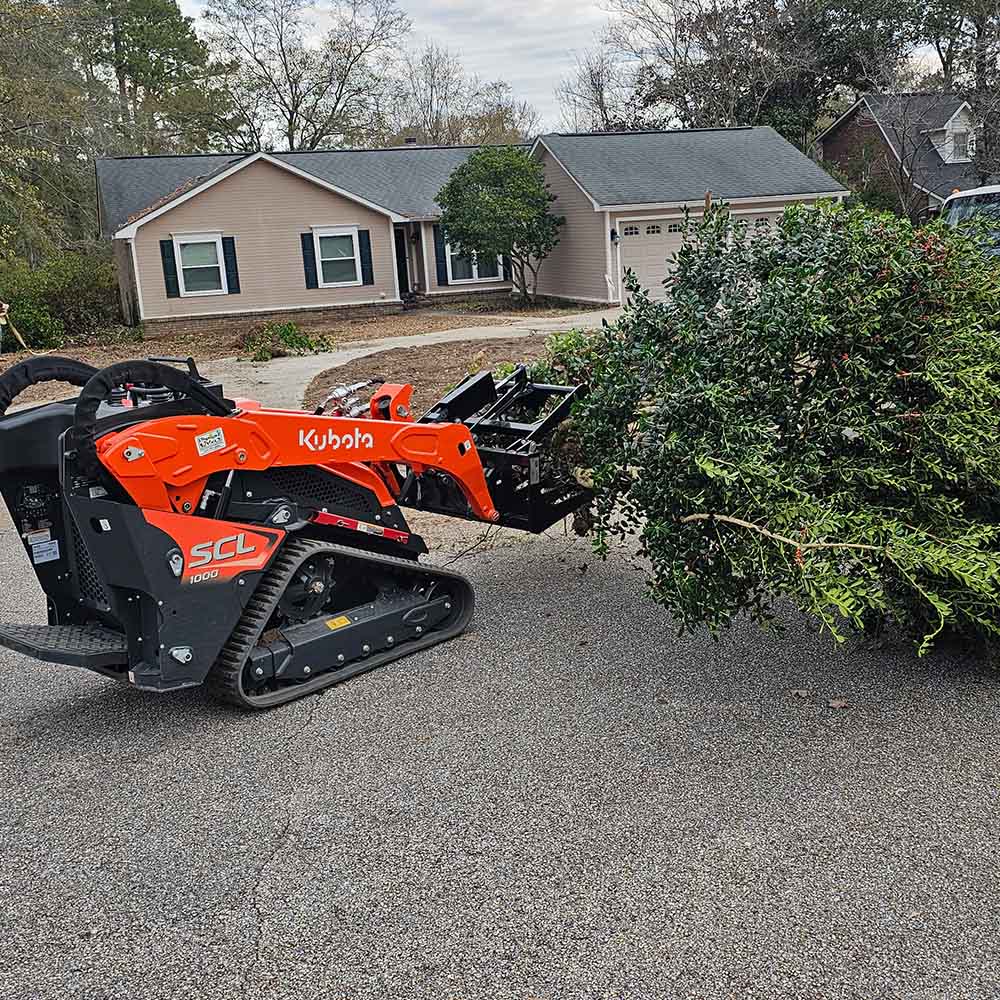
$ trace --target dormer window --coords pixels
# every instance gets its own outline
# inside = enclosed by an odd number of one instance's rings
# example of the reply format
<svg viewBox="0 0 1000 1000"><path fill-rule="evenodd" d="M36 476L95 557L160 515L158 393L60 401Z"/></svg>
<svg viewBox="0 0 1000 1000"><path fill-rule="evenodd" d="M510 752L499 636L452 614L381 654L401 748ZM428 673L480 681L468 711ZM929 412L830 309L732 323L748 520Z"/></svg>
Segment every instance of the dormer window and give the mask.
<svg viewBox="0 0 1000 1000"><path fill-rule="evenodd" d="M957 161L960 160L968 160L970 157L970 141L969 131L953 131L953 154L952 159Z"/></svg>

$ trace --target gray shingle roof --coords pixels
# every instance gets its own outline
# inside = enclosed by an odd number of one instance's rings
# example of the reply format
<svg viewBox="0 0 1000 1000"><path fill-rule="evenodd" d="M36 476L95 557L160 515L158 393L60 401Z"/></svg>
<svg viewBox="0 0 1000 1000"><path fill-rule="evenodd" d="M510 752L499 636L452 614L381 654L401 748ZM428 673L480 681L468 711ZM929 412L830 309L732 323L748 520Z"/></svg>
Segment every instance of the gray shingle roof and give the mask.
<svg viewBox="0 0 1000 1000"><path fill-rule="evenodd" d="M565 166L601 205L698 201L709 188L718 199L839 191L843 189L827 174L770 128L543 136L544 141ZM475 147L402 147L389 149L274 153L274 157L382 208L408 218L434 218L441 212L435 198L454 169L466 160ZM95 163L102 235L110 236L130 221L240 160L245 154L102 158Z"/></svg>
<svg viewBox="0 0 1000 1000"><path fill-rule="evenodd" d="M730 199L841 191L845 189L803 153L769 127L602 134L548 134L541 140L592 197L602 206L691 201L700 200L709 189L717 199Z"/></svg>
<svg viewBox="0 0 1000 1000"><path fill-rule="evenodd" d="M475 147L405 147L393 149L325 151L270 154L278 159L383 208L411 218L435 217L440 213L435 197L454 169L465 161ZM240 159L244 154L99 158L96 166L102 235L111 236L133 217L198 179L204 179Z"/></svg>
<svg viewBox="0 0 1000 1000"><path fill-rule="evenodd" d="M863 99L897 155L911 174L915 183L944 199L956 189L965 189L977 186L980 182L971 163L946 163L934 147L931 137L927 133L942 129L964 103L964 99L958 94L929 94L903 93L899 94L865 94Z"/></svg>
<svg viewBox="0 0 1000 1000"><path fill-rule="evenodd" d="M109 237L127 223L130 217L144 210L197 178L206 177L240 158L244 154L214 154L208 155L98 158L95 163L101 234Z"/></svg>

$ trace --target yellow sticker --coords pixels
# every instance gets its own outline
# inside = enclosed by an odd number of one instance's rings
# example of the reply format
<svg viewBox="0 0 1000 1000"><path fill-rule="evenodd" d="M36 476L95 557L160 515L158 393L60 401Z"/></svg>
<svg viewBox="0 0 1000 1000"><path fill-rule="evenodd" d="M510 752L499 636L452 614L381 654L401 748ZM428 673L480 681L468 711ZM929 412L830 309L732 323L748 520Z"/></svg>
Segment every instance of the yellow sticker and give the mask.
<svg viewBox="0 0 1000 1000"><path fill-rule="evenodd" d="M331 630L336 630L342 628L351 624L351 620L346 616L341 616L339 617L327 620L325 624Z"/></svg>

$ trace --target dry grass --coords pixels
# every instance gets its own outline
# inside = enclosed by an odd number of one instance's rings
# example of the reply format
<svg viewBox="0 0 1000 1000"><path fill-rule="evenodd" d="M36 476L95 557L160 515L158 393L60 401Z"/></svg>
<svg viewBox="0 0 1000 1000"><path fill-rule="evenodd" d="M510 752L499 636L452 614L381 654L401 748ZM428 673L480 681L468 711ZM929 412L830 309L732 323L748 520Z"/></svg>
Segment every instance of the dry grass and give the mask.
<svg viewBox="0 0 1000 1000"><path fill-rule="evenodd" d="M311 408L323 398L330 387L371 377L376 374L390 382L414 385L414 410L419 413L427 410L448 390L470 373L493 368L505 362L516 363L534 360L544 355L547 335L526 336L476 341L462 341L386 350L325 371L315 377L306 391L305 402L307 408Z"/></svg>

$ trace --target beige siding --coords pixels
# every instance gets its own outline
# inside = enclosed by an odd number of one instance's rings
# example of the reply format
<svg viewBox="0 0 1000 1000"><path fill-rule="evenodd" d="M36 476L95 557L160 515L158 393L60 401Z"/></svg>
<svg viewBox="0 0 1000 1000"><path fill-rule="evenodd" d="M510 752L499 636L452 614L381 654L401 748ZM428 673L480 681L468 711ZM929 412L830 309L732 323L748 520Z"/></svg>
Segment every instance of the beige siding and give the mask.
<svg viewBox="0 0 1000 1000"><path fill-rule="evenodd" d="M584 300L608 301L610 297L606 279L608 234L605 213L594 210L593 204L545 148L539 147L539 155L545 167L546 180L551 191L556 197L552 211L565 217L565 224L560 230L560 242L540 267L538 289L539 294Z"/></svg>
<svg viewBox="0 0 1000 1000"><path fill-rule="evenodd" d="M136 230L135 245L145 318L162 318L345 305L364 302L396 300L392 228L389 218L266 162L259 160ZM159 246L159 241L184 232L220 232L235 239L241 294L166 298ZM355 225L370 232L375 285L306 289L300 236L312 226Z"/></svg>
<svg viewBox="0 0 1000 1000"><path fill-rule="evenodd" d="M422 239L426 249L425 258L428 270L428 284L427 289L429 294L462 294L466 295L483 292L501 290L509 290L512 282L481 282L477 281L469 282L453 282L443 286L438 283L434 240L433 223L422 223Z"/></svg>

